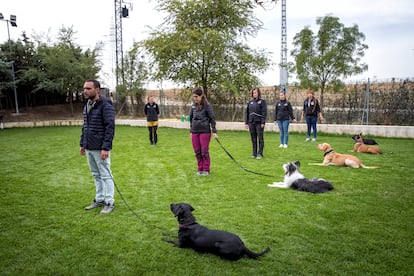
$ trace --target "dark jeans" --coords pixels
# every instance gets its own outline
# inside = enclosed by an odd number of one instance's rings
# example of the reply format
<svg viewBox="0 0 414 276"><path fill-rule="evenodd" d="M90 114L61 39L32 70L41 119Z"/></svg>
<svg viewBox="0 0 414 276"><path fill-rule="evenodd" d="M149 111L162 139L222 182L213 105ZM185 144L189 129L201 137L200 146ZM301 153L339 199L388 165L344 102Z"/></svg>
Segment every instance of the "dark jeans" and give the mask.
<svg viewBox="0 0 414 276"><path fill-rule="evenodd" d="M252 148L252 154L253 156L262 155L263 157L264 141L264 128L262 128L260 123L249 123L249 131L251 136ZM259 148L256 147L259 146ZM258 141L258 146L257 144Z"/></svg>
<svg viewBox="0 0 414 276"><path fill-rule="evenodd" d="M313 138L317 139L316 138L317 132L317 124L318 118L313 116L306 116L307 130L307 137L309 138L311 134L311 129L313 129Z"/></svg>

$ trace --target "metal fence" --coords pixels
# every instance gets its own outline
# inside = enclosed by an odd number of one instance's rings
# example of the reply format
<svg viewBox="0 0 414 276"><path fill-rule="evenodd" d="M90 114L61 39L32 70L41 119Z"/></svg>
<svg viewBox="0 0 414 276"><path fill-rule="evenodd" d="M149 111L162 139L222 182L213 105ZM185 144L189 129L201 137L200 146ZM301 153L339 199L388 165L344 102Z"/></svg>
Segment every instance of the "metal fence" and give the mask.
<svg viewBox="0 0 414 276"><path fill-rule="evenodd" d="M375 82L371 83L368 81L348 84L343 90L335 93L329 92L325 92L322 107L324 117L326 123L337 124L345 124L354 125L359 124L382 125L414 125L414 80L410 79L402 80L397 80L393 79L385 82ZM175 100L168 100L168 95L165 91L158 96L158 101L161 111L161 118L175 118L179 119L182 115L187 115L189 111L191 103L187 92L183 93L183 98L177 99L177 91L175 91ZM231 104L211 102L213 106L216 120L225 121L244 121L244 116L249 95L247 92L246 94L238 98L236 103ZM306 91L297 87L289 87L287 97L293 107L296 118L300 118L306 93ZM261 88L263 98L267 101L268 107L268 121L272 122L274 118L275 105L278 100L279 89L270 86ZM143 117L143 104L137 104L133 105L124 103L121 111L119 115L130 116ZM315 96L320 99L320 93L316 92ZM120 104L115 107L120 111ZM226 98L221 95L221 99ZM226 102L231 102L234 100L229 100Z"/></svg>

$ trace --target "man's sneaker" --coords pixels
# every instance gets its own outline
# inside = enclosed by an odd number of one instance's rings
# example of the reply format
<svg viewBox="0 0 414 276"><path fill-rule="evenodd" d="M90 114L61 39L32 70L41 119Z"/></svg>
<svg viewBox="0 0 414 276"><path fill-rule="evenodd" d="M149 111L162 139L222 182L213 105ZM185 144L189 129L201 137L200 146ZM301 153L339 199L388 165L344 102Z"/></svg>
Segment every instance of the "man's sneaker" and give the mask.
<svg viewBox="0 0 414 276"><path fill-rule="evenodd" d="M106 204L102 201L98 202L97 203L95 199L92 204L84 208L85 210L89 210L104 206Z"/></svg>
<svg viewBox="0 0 414 276"><path fill-rule="evenodd" d="M259 160L263 158L263 156L259 154L258 154L256 158L256 159L260 159Z"/></svg>
<svg viewBox="0 0 414 276"><path fill-rule="evenodd" d="M115 207L114 204L107 203L106 205L105 203L105 207L101 210L100 214L107 214L112 212Z"/></svg>
<svg viewBox="0 0 414 276"><path fill-rule="evenodd" d="M283 148L283 146L285 145L281 144L280 143L279 148Z"/></svg>
<svg viewBox="0 0 414 276"><path fill-rule="evenodd" d="M306 138L305 142L309 142L310 140L310 138Z"/></svg>
<svg viewBox="0 0 414 276"><path fill-rule="evenodd" d="M249 158L255 159L257 157L255 155L251 155Z"/></svg>
<svg viewBox="0 0 414 276"><path fill-rule="evenodd" d="M312 142L316 142L316 138L312 138Z"/></svg>
<svg viewBox="0 0 414 276"><path fill-rule="evenodd" d="M289 145L285 144L284 143L283 148L288 148L288 146Z"/></svg>

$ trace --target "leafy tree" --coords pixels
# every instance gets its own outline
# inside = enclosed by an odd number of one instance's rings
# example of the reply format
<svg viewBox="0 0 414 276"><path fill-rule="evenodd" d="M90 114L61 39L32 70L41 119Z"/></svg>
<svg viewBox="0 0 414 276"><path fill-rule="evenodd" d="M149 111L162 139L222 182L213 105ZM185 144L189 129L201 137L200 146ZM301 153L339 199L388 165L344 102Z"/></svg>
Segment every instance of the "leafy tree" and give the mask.
<svg viewBox="0 0 414 276"><path fill-rule="evenodd" d="M37 64L33 67L29 68L25 73L24 78L32 80L36 83L32 92L35 93L38 91L46 91L50 93L57 93L63 95L67 95L71 106L72 114L73 112L73 94L77 95L79 90L81 92L84 80L90 78L97 78L100 69L98 60L99 46L92 50L88 49L83 51L81 47L76 45L74 37L75 31L71 28L62 27L59 33L57 42L52 46L42 43L37 47L37 51L39 58Z"/></svg>
<svg viewBox="0 0 414 276"><path fill-rule="evenodd" d="M5 93L1 92L13 87L12 79L11 62L0 60L0 96L4 96Z"/></svg>
<svg viewBox="0 0 414 276"><path fill-rule="evenodd" d="M72 95L80 96L78 92L82 90L82 85L85 79L90 78L97 78L101 65L98 59L102 44L98 43L94 49L88 49L84 50L75 43L75 32L72 27L69 28L63 27L59 30L57 41L53 44L50 36L46 37L46 43L44 37L36 34L33 43L24 32L22 38L17 41L11 41L11 45L12 51L10 51L8 42L0 45L0 105L6 104L7 107L13 106L12 101L13 84L11 80L11 62L14 62L17 89L20 105L25 103L26 107L30 105L34 105L37 99L43 98L43 103L54 103L65 98L63 95L67 95L73 113Z"/></svg>
<svg viewBox="0 0 414 276"><path fill-rule="evenodd" d="M14 41L10 41L10 45L8 41L0 45L0 98L5 98L6 102L6 106L13 106L14 98L13 93L13 89L15 84L13 81L13 72L12 68L14 67L14 73L16 74L17 69L16 66L16 55L14 50L17 43ZM2 105L0 102L0 106L2 109Z"/></svg>
<svg viewBox="0 0 414 276"><path fill-rule="evenodd" d="M19 104L23 106L23 103L27 107L33 104L33 100L31 91L36 84L33 79L27 79L25 74L27 70L36 66L40 59L38 55L37 50L32 40L23 31L22 37L15 45L14 52L16 56L16 76L17 82L20 98L24 97L24 101Z"/></svg>
<svg viewBox="0 0 414 276"><path fill-rule="evenodd" d="M258 84L258 80L253 74L265 71L270 64L265 52L252 50L242 42L249 36L255 36L262 26L262 22L253 16L253 1L241 0L157 0L158 4L157 9L167 15L164 23L155 30L151 31L149 38L141 43L153 59L151 63L154 65L153 80L168 80L187 86L201 86L205 92L231 91L237 93L246 86L250 87Z"/></svg>
<svg viewBox="0 0 414 276"><path fill-rule="evenodd" d="M341 79L362 73L368 69L367 65L361 62L364 52L369 47L361 42L366 39L364 34L360 32L356 24L350 27L345 27L339 20L339 18L331 16L317 18L316 23L320 26L317 34L314 34L308 26L295 35L293 42L294 49L290 52L295 59L295 64L292 69L292 72L296 72L302 87L317 89L319 88L321 92L321 103L323 106L323 93L327 88L331 88L336 92L343 84Z"/></svg>
<svg viewBox="0 0 414 276"><path fill-rule="evenodd" d="M20 38L16 41L7 42L0 44L0 93L7 98L7 106L13 106L14 102L11 98L15 99L13 94L14 90L14 86L12 74L12 64L14 65L16 90L18 98L19 106L29 105L28 92L28 87L32 87L34 84L23 79L24 73L27 69L34 65L36 52L33 44L27 36L25 32L23 32ZM26 100L23 103L22 99Z"/></svg>
<svg viewBox="0 0 414 276"><path fill-rule="evenodd" d="M139 48L134 48L128 52L124 59L125 80L126 88L128 93L132 98L137 97L137 99L141 99L144 94L145 90L143 88L148 78L148 71L146 63L144 61Z"/></svg>
<svg viewBox="0 0 414 276"><path fill-rule="evenodd" d="M132 50L128 51L124 58L124 84L117 86L117 98L123 103L119 111L121 112L126 103L127 97L131 100L132 106L136 105L135 104L135 98L138 103L142 103L142 98L145 93L144 86L149 77L149 69L144 60L144 56L141 49L138 47L134 47Z"/></svg>

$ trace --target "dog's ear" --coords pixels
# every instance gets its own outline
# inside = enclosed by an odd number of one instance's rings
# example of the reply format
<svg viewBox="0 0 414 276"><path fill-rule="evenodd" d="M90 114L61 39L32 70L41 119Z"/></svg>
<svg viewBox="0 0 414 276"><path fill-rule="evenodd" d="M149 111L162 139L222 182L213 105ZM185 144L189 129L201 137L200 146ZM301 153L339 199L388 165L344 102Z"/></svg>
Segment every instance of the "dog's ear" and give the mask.
<svg viewBox="0 0 414 276"><path fill-rule="evenodd" d="M300 161L298 160L293 163L298 167L300 167Z"/></svg>

